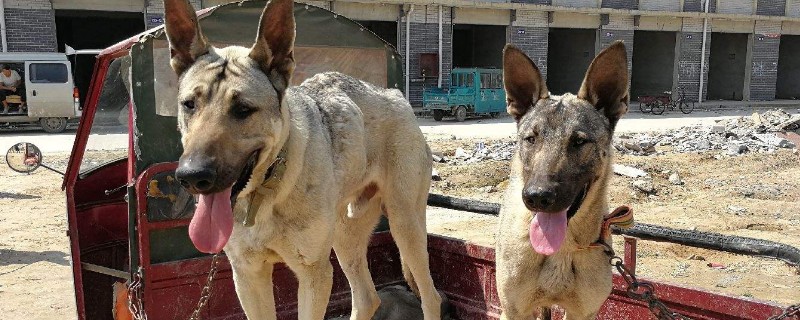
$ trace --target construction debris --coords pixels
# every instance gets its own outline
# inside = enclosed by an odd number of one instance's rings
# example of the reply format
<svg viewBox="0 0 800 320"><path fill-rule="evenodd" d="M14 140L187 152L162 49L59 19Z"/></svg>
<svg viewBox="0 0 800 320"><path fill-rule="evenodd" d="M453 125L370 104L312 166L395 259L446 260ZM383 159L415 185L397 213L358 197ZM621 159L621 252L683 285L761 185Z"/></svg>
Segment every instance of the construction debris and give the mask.
<svg viewBox="0 0 800 320"><path fill-rule="evenodd" d="M636 180L633 182L633 186L638 190L646 194L653 194L655 193L655 189L653 184L652 181L648 180Z"/></svg>
<svg viewBox="0 0 800 320"><path fill-rule="evenodd" d="M683 183L683 182L680 176L677 172L675 172L670 175L668 179L671 184L676 185L682 185Z"/></svg>
<svg viewBox="0 0 800 320"><path fill-rule="evenodd" d="M759 113L754 113L752 116L721 120L709 127L705 126L690 126L661 133L651 133L622 136L614 141L614 146L620 153L640 155L649 155L657 153L656 147L663 146L671 146L673 151L682 153L693 152L703 152L713 150L723 150L727 155L734 156L750 152L770 153L778 149L792 149L797 147L797 143L791 140L798 135L791 131L800 129L800 115L792 115L781 109L777 109Z"/></svg>
<svg viewBox="0 0 800 320"><path fill-rule="evenodd" d="M644 177L648 175L645 171L632 167L619 164L613 164L613 173L624 176L633 178Z"/></svg>

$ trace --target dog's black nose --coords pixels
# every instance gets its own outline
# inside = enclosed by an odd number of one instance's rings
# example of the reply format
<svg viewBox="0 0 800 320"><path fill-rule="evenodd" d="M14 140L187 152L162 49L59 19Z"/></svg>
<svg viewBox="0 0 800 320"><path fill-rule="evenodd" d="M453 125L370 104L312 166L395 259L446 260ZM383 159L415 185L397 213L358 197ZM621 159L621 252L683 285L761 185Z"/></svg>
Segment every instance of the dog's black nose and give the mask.
<svg viewBox="0 0 800 320"><path fill-rule="evenodd" d="M547 211L547 209L555 203L556 195L554 191L548 190L544 190L540 188L526 188L523 192L523 200L527 208L533 211Z"/></svg>
<svg viewBox="0 0 800 320"><path fill-rule="evenodd" d="M204 192L210 190L214 185L217 175L216 169L209 163L204 161L181 161L175 173L177 178L182 186L192 192Z"/></svg>

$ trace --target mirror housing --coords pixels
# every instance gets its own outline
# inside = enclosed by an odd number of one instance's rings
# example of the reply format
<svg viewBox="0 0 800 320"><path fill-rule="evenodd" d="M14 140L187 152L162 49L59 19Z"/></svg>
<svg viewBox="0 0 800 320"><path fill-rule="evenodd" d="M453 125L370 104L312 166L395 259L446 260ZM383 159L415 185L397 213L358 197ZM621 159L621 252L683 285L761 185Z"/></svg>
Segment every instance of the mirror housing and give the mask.
<svg viewBox="0 0 800 320"><path fill-rule="evenodd" d="M25 142L21 142L11 146L6 154L6 162L10 169L16 172L28 174L38 169L42 164L42 154L39 148L31 143Z"/></svg>

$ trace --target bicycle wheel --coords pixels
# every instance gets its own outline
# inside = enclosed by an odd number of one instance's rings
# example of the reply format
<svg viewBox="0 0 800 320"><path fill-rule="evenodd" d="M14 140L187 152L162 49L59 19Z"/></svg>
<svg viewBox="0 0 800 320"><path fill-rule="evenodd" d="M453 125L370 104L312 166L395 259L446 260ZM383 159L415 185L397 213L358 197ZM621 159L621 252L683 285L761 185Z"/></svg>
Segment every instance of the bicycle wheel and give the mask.
<svg viewBox="0 0 800 320"><path fill-rule="evenodd" d="M656 102L652 107L652 113L656 115L660 115L663 114L666 109L667 105L667 104L660 102Z"/></svg>
<svg viewBox="0 0 800 320"><path fill-rule="evenodd" d="M640 103L639 106L641 112L644 113L650 113L652 110L652 103L648 102L649 103Z"/></svg>
<svg viewBox="0 0 800 320"><path fill-rule="evenodd" d="M682 101L679 107L682 113L687 114L691 113L693 110L695 106L694 102L684 102Z"/></svg>

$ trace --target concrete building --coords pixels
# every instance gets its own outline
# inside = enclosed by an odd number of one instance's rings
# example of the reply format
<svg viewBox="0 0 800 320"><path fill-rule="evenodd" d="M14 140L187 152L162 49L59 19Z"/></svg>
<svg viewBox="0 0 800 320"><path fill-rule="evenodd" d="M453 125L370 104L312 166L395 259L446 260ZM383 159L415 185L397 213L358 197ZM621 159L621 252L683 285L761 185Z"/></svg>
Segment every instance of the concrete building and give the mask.
<svg viewBox="0 0 800 320"><path fill-rule="evenodd" d="M705 0L438 0L340 0L334 1L303 1L332 11L357 21L397 47L407 62L408 96L413 105L419 105L424 87L447 85L452 67L501 67L503 46L510 41L526 51L544 73L550 88L555 94L577 90L586 68L595 54L616 40L624 40L629 50L632 96L657 93L682 87L690 99L698 100L702 84L702 98L710 100L762 101L800 98L800 0L711 0L705 14ZM77 49L104 47L142 30L163 23L163 0L3 0L7 51L63 51L65 43ZM191 0L197 9L222 4L228 0ZM88 70L76 75L78 84L88 84Z"/></svg>

